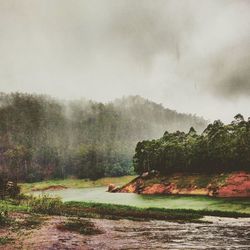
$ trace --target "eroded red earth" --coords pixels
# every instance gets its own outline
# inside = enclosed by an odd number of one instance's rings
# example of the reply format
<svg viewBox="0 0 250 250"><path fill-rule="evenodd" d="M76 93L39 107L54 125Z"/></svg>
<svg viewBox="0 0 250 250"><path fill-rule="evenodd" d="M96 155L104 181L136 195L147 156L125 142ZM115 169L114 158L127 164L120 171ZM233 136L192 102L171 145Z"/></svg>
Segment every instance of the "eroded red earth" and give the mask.
<svg viewBox="0 0 250 250"><path fill-rule="evenodd" d="M126 185L118 191L123 192L133 193L148 194L170 194L193 195L204 195L218 197L250 197L250 173L242 172L236 172L229 175L222 183L218 181L217 183L212 181L214 183L210 183L205 187L198 187L190 182L190 186L189 184L188 187L178 187L177 183L171 182L163 182L159 180L159 183L152 183L146 186L144 179L141 177L137 178L133 181Z"/></svg>

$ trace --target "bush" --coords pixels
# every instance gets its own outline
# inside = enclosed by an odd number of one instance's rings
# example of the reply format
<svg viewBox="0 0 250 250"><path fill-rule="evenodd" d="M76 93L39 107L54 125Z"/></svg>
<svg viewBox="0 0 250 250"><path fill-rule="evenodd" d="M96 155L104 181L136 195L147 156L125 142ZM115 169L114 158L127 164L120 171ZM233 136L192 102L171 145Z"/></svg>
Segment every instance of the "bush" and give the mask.
<svg viewBox="0 0 250 250"><path fill-rule="evenodd" d="M77 218L79 219L73 219L66 222L58 225L57 228L62 231L64 231L64 230L77 232L81 234L88 235L93 235L102 233L102 231L95 227L94 223L88 220Z"/></svg>
<svg viewBox="0 0 250 250"><path fill-rule="evenodd" d="M57 214L61 214L62 212L62 207L63 203L60 198L53 198L47 195L42 195L44 196L34 197L29 201L29 206L31 207L31 211L37 213L49 214L50 215Z"/></svg>
<svg viewBox="0 0 250 250"><path fill-rule="evenodd" d="M13 239L6 236L2 236L4 237L0 237L0 246L3 245L10 243Z"/></svg>
<svg viewBox="0 0 250 250"><path fill-rule="evenodd" d="M9 225L10 221L9 214L8 216L8 211L6 210L2 211L0 213L0 227L2 227L8 225Z"/></svg>
<svg viewBox="0 0 250 250"><path fill-rule="evenodd" d="M13 185L9 186L7 186L7 194L8 194L10 198L14 199L17 198L20 193L20 189L21 190L19 186L15 183Z"/></svg>

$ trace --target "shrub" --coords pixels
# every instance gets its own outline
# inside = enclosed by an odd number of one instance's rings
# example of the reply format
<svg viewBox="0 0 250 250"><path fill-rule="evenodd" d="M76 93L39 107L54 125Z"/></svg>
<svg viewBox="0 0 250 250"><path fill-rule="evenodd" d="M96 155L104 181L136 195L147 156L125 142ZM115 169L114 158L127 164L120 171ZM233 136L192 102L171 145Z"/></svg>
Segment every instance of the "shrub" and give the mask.
<svg viewBox="0 0 250 250"><path fill-rule="evenodd" d="M7 193L9 196L9 197L14 199L17 198L20 193L20 189L21 190L19 186L17 184L13 184L15 185L8 187L7 185Z"/></svg>
<svg viewBox="0 0 250 250"><path fill-rule="evenodd" d="M31 229L35 228L40 226L44 220L44 218L36 215L32 215L28 217L23 221L19 223L20 228Z"/></svg>
<svg viewBox="0 0 250 250"><path fill-rule="evenodd" d="M62 207L63 203L59 197L54 198L47 195L42 195L44 196L34 197L29 201L29 206L31 207L31 211L37 213L49 214L50 215L57 214L61 214L62 212Z"/></svg>
<svg viewBox="0 0 250 250"><path fill-rule="evenodd" d="M73 219L66 222L58 225L57 228L58 229L64 231L64 230L77 232L81 234L88 235L93 235L102 233L102 231L95 227L94 223L88 220L77 218L79 219Z"/></svg>
<svg viewBox="0 0 250 250"><path fill-rule="evenodd" d="M10 221L9 214L8 216L8 211L6 210L2 211L0 213L0 227L2 227L8 225L9 225Z"/></svg>
<svg viewBox="0 0 250 250"><path fill-rule="evenodd" d="M14 239L5 236L4 237L0 237L0 245L4 245L9 243Z"/></svg>

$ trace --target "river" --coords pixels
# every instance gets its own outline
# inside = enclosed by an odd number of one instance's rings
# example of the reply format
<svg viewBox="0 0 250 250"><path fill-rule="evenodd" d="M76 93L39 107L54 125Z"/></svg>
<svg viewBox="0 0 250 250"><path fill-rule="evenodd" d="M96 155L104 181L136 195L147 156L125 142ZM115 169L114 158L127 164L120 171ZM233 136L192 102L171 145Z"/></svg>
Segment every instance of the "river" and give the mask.
<svg viewBox="0 0 250 250"><path fill-rule="evenodd" d="M221 250L225 249L229 250L233 249L250 250L250 218L241 218L237 219L212 217L204 217L204 220L212 222L209 224L187 223L178 223L162 221L158 221L140 222L124 220L117 221L105 220L94 220L96 225L106 233L86 239L86 244L89 249L99 249L103 250L120 249L165 249L178 250L182 249L211 250Z"/></svg>
<svg viewBox="0 0 250 250"><path fill-rule="evenodd" d="M49 190L45 191L37 191L32 193L36 195L44 194L48 194L52 196L57 196L61 197L63 201L76 201L108 203L113 204L127 205L141 207L152 207L165 208L176 209L180 208L185 209L194 209L198 210L202 209L228 211L234 211L246 213L250 213L250 199L242 199L214 198L203 196L177 196L155 195L142 195L131 193L112 193L106 192L107 187L96 187L92 188L86 188L72 189L72 188L54 191Z"/></svg>

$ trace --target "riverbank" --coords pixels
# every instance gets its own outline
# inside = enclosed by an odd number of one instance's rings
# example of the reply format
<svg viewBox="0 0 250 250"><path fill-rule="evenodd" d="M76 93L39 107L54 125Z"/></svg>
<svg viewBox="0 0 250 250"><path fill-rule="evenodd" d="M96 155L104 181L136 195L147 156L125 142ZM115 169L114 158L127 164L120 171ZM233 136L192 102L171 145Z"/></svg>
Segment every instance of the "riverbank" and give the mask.
<svg viewBox="0 0 250 250"><path fill-rule="evenodd" d="M115 219L149 220L160 220L186 222L197 222L205 216L211 216L235 218L250 218L250 214L249 210L234 210L236 211L227 210L189 209L184 209L180 208L176 209L162 208L150 207L144 208L132 206L111 204L88 202L62 202L60 198L52 198L48 196L41 196L37 197L26 197L20 200L14 200L0 201L0 211L29 213L53 215L73 216L98 218Z"/></svg>
<svg viewBox="0 0 250 250"><path fill-rule="evenodd" d="M137 177L133 180L121 188L117 188L112 191L114 192L134 193L143 194L148 194L153 195L157 194L178 195L199 195L215 197L231 197L235 198L240 197L250 198L250 173L244 172L235 172L231 173L211 174L186 174L182 173L172 174L168 176L162 176L160 175L147 173L141 176Z"/></svg>
<svg viewBox="0 0 250 250"><path fill-rule="evenodd" d="M129 182L135 178L137 176L124 176L120 177L109 177L98 179L99 180L79 179L72 178L53 180L47 180L39 182L29 183L19 183L21 190L22 193L29 193L33 191L57 190L60 190L70 188L84 188L97 187L101 187L103 186L108 187L109 184L112 183L117 186L121 186Z"/></svg>
<svg viewBox="0 0 250 250"><path fill-rule="evenodd" d="M237 247L247 247L249 236L247 229L250 225L250 213L241 213L237 212L182 209L142 208L110 204L83 202L62 202L59 198L53 199L46 196L34 198L28 197L23 197L19 200L0 201L0 210L4 212L0 217L0 249L10 250L15 249L45 249L49 248L58 249L122 249L127 248L131 249L132 243L134 249L141 249L142 245L145 249L160 248L179 247L184 245L187 247L194 247L203 242L204 249L221 244ZM213 235L213 241L208 237L208 235ZM219 232L223 237L217 237Z"/></svg>

